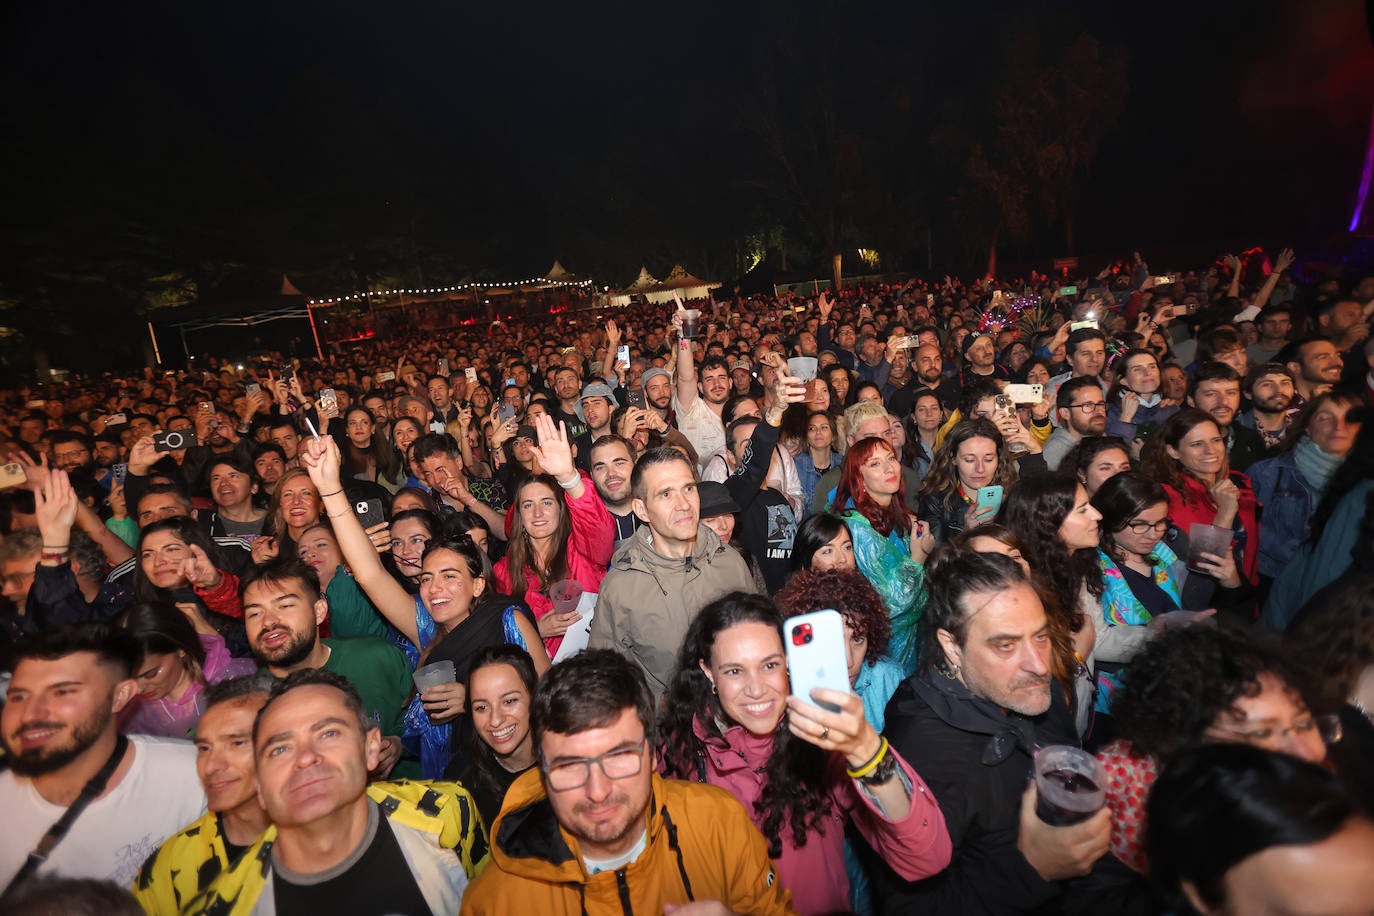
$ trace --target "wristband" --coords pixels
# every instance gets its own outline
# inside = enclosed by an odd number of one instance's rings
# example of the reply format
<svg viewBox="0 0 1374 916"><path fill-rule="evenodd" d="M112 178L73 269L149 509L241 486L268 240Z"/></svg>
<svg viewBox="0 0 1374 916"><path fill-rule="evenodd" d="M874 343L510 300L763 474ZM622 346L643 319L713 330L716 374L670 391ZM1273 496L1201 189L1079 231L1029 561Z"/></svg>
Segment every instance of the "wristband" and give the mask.
<svg viewBox="0 0 1374 916"><path fill-rule="evenodd" d="M327 493L320 493L319 495L321 499L326 497L340 494L345 491L341 488L341 489Z"/></svg>
<svg viewBox="0 0 1374 916"><path fill-rule="evenodd" d="M345 517L347 515L352 514L347 511L336 514L332 514L325 511L325 516L332 519Z"/></svg>
<svg viewBox="0 0 1374 916"><path fill-rule="evenodd" d="M887 738L880 736L880 747L873 757L868 762L857 768L847 768L847 774L852 778L857 779L861 779L866 776L876 768L886 755L889 747Z"/></svg>
<svg viewBox="0 0 1374 916"><path fill-rule="evenodd" d="M557 481L560 487L566 490L571 490L578 486L582 481L581 475L576 473L565 479L560 479Z"/></svg>
<svg viewBox="0 0 1374 916"><path fill-rule="evenodd" d="M56 552L44 551L40 552L40 562L52 561L60 563L65 562L69 555L68 551L64 549Z"/></svg>
<svg viewBox="0 0 1374 916"><path fill-rule="evenodd" d="M45 544L41 545L44 550L67 552L69 549L70 545L50 545Z"/></svg>

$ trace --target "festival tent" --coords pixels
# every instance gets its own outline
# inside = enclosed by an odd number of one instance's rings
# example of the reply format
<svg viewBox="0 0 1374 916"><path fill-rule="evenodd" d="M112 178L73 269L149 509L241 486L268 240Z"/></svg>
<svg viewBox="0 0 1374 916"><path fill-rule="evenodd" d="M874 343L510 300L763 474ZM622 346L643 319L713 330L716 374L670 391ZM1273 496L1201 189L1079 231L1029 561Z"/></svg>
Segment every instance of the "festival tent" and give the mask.
<svg viewBox="0 0 1374 916"><path fill-rule="evenodd" d="M660 303L673 301L675 292L684 300L704 299L709 297L710 290L721 287L720 282L709 282L698 278L688 272L680 265L676 265L665 280L643 291L644 298L651 303Z"/></svg>
<svg viewBox="0 0 1374 916"><path fill-rule="evenodd" d="M158 364L164 361L156 331L158 325L178 331L184 356L189 359L194 349L187 336L206 331L214 331L217 344L238 337L247 339L262 332L251 330L280 321L303 322L294 326L286 325L286 333L303 337L306 330L318 356L321 352L312 306L303 293L283 273L280 289L276 295L257 296L218 303L181 306L156 311L148 323L148 329ZM229 329L245 329L237 334Z"/></svg>
<svg viewBox="0 0 1374 916"><path fill-rule="evenodd" d="M643 294L648 290L658 286L660 282L647 272L647 267L642 266L638 276L634 282L624 289L610 296L610 305L614 307L628 306L634 296Z"/></svg>

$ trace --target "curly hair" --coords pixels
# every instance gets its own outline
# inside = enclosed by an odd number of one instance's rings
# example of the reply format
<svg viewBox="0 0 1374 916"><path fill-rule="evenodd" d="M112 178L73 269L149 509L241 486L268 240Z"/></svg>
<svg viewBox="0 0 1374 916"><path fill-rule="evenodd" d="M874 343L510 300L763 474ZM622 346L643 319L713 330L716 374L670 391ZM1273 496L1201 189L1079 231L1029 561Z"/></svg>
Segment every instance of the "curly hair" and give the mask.
<svg viewBox="0 0 1374 916"><path fill-rule="evenodd" d="M854 633L867 639L866 661L875 664L887 649L891 636L891 622L882 599L865 576L856 569L815 570L804 568L795 574L774 597L775 603L786 618L825 609L833 609L839 612Z"/></svg>
<svg viewBox="0 0 1374 916"><path fill-rule="evenodd" d="M1119 736L1129 741L1137 754L1151 756L1163 766L1183 750L1204 743L1204 734L1222 714L1234 711L1240 698L1257 696L1262 688L1260 677L1268 672L1291 687L1294 683L1280 654L1242 632L1209 625L1167 630L1151 642L1122 670L1123 688L1112 699L1112 718Z"/></svg>
<svg viewBox="0 0 1374 916"><path fill-rule="evenodd" d="M1354 577L1327 601L1313 603L1291 623L1285 634L1285 645L1294 660L1295 670L1304 672L1304 685L1308 690L1314 710L1320 713L1334 713L1341 709L1352 695L1362 672L1374 663L1374 574L1362 573Z"/></svg>
<svg viewBox="0 0 1374 916"><path fill-rule="evenodd" d="M1096 549L1081 549L1070 552L1059 535L1060 526L1072 510L1081 485L1072 475L1052 474L1028 478L1008 493L998 520L1021 542L1023 555L1033 571L1051 590L1064 613L1070 631L1077 632L1084 623L1079 594L1085 585L1090 595L1100 596L1105 588L1096 558Z"/></svg>
<svg viewBox="0 0 1374 916"><path fill-rule="evenodd" d="M1018 481L1015 462L1008 459L1001 435L994 424L985 419L962 420L951 428L935 454L930 467L917 494L922 500L932 498L942 501L947 509L953 510L959 498L958 453L963 444L975 438L986 438L994 443L998 456L997 468L992 481L1008 490Z"/></svg>
<svg viewBox="0 0 1374 916"><path fill-rule="evenodd" d="M781 649L782 618L776 607L764 596L734 591L706 605L691 624L679 653L675 672L660 708L659 751L666 776L690 780L704 778L699 768L706 752L693 729L697 719L714 732L714 723L729 721L700 663L710 663L717 634L740 623L761 623L776 629ZM825 779L827 759L822 750L793 736L787 727L779 727L774 734L772 750L765 768L763 788L752 813L774 859L782 855L782 831L788 828L794 847L805 847L809 830L823 835L831 807Z"/></svg>

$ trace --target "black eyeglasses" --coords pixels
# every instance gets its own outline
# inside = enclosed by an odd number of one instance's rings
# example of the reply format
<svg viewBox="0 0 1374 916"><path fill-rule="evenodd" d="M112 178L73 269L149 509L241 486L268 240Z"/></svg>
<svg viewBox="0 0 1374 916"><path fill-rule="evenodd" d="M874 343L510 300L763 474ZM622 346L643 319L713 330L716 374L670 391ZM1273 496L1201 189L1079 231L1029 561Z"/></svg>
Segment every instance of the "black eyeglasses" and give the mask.
<svg viewBox="0 0 1374 916"><path fill-rule="evenodd" d="M1152 522L1141 520L1133 520L1127 523L1126 527L1130 529L1133 533L1140 535L1152 532L1156 534L1163 534L1172 524L1172 519L1166 517L1160 521Z"/></svg>
<svg viewBox="0 0 1374 916"><path fill-rule="evenodd" d="M590 778L592 764L597 764L607 778L613 780L625 779L639 774L643 766L643 753L647 745L647 737L632 746L620 746L596 757L565 760L553 765L544 764L544 771L550 789L554 791L567 791L584 786Z"/></svg>
<svg viewBox="0 0 1374 916"><path fill-rule="evenodd" d="M1099 411L1106 411L1108 405L1104 400L1097 402L1092 402L1069 405L1067 409L1080 411L1083 415L1090 415Z"/></svg>

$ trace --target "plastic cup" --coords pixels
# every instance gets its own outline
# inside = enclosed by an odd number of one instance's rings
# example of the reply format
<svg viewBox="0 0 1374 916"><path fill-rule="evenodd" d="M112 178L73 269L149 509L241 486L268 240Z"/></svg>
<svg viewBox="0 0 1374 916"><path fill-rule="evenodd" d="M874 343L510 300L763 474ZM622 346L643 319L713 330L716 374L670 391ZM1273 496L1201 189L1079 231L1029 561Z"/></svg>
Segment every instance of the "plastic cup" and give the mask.
<svg viewBox="0 0 1374 916"><path fill-rule="evenodd" d="M816 378L818 367L818 359L813 357L794 357L787 359L788 375L795 377L804 382L810 382Z"/></svg>
<svg viewBox="0 0 1374 916"><path fill-rule="evenodd" d="M1037 790L1037 817L1050 826L1068 826L1088 819L1105 805L1106 774L1096 758L1078 748L1070 746L1050 746L1040 749L1034 756L1034 767Z"/></svg>
<svg viewBox="0 0 1374 916"><path fill-rule="evenodd" d="M576 610L584 590L582 584L574 579L565 579L554 584L550 589L549 595L553 606L554 614L565 614Z"/></svg>
<svg viewBox="0 0 1374 916"><path fill-rule="evenodd" d="M1189 529L1189 549L1186 565L1188 570L1206 575L1210 571L1201 565L1201 553L1207 553L1225 556L1231 549L1233 534L1231 529L1200 523L1193 523Z"/></svg>
<svg viewBox="0 0 1374 916"><path fill-rule="evenodd" d="M682 325L682 334L685 339L693 339L698 338L700 318L702 313L700 309L685 309Z"/></svg>
<svg viewBox="0 0 1374 916"><path fill-rule="evenodd" d="M415 671L413 677L417 691L422 693L428 688L456 682L456 670L453 661L440 661L423 666Z"/></svg>

